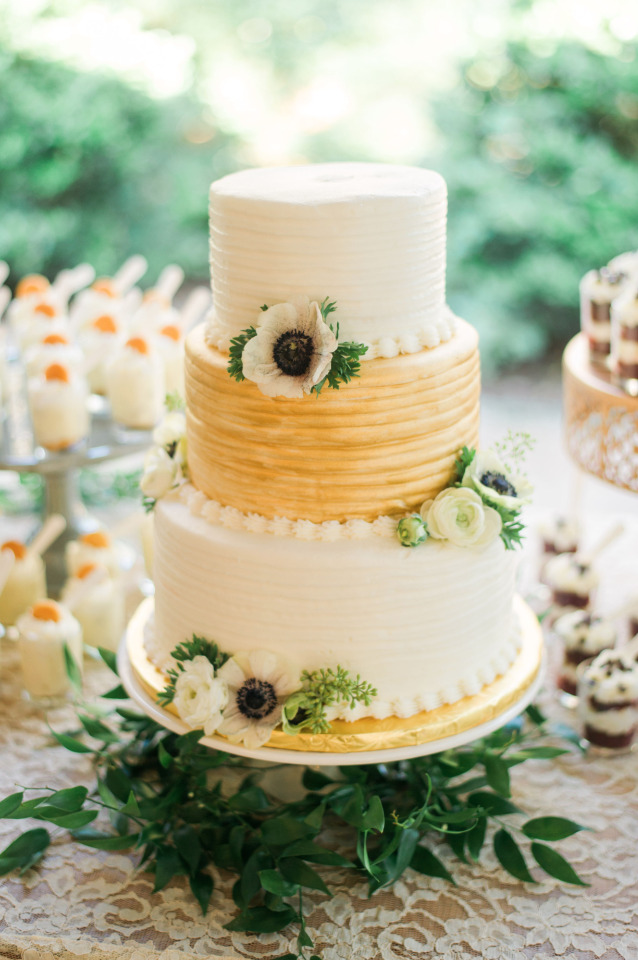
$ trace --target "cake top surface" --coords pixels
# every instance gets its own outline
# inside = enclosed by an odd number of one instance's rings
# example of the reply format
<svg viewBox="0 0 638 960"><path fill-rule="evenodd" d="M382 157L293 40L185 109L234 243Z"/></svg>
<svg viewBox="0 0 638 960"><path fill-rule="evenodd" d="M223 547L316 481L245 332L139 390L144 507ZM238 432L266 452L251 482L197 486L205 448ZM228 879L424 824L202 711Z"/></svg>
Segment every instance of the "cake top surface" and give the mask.
<svg viewBox="0 0 638 960"><path fill-rule="evenodd" d="M434 171L403 165L357 162L334 162L320 164L249 169L232 174L214 182L211 187L211 196L222 196L277 203L302 204L329 204L368 198L374 199L407 197L427 199L435 194L445 193L446 187L443 177Z"/></svg>

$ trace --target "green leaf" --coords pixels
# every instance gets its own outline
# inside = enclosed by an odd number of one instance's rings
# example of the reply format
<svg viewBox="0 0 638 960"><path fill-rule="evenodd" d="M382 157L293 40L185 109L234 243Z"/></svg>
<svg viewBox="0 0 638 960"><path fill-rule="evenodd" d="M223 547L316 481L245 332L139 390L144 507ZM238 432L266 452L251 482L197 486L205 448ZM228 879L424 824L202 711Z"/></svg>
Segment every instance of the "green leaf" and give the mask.
<svg viewBox="0 0 638 960"><path fill-rule="evenodd" d="M190 887L192 892L200 906L203 915L206 915L214 887L214 882L212 877L207 873L199 871L189 877Z"/></svg>
<svg viewBox="0 0 638 960"><path fill-rule="evenodd" d="M94 821L99 813L95 810L81 810L73 812L60 813L58 812L44 814L41 808L38 812L38 818L44 819L64 829L73 830L83 827ZM53 810L56 808L49 808Z"/></svg>
<svg viewBox="0 0 638 960"><path fill-rule="evenodd" d="M304 822L315 831L317 832L321 829L326 808L325 800L308 813L304 819Z"/></svg>
<svg viewBox="0 0 638 960"><path fill-rule="evenodd" d="M259 933L268 933L280 931L299 918L293 908L287 906L283 911L273 911L265 907L248 908L224 927L228 931Z"/></svg>
<svg viewBox="0 0 638 960"><path fill-rule="evenodd" d="M468 802L471 806L483 808L489 816L500 816L515 813L521 813L520 809L510 801L499 795L484 791L478 791L469 795Z"/></svg>
<svg viewBox="0 0 638 960"><path fill-rule="evenodd" d="M124 700L129 698L128 694L124 688L121 684L117 684L117 685L101 695L101 697L105 699L109 699Z"/></svg>
<svg viewBox="0 0 638 960"><path fill-rule="evenodd" d="M540 727L546 722L547 718L538 707L538 706L532 703L526 708L525 712L531 721L531 722Z"/></svg>
<svg viewBox="0 0 638 960"><path fill-rule="evenodd" d="M63 646L63 651L66 673L72 686L77 693L82 690L82 674L77 661L68 644L65 642Z"/></svg>
<svg viewBox="0 0 638 960"><path fill-rule="evenodd" d="M87 798L88 794L88 789L82 785L70 788L65 788L50 795L47 799L48 803L60 809L74 812L80 809Z"/></svg>
<svg viewBox="0 0 638 960"><path fill-rule="evenodd" d="M30 866L40 858L50 842L49 832L43 828L35 828L24 833L11 843L0 854L0 875L4 875L17 868L22 868Z"/></svg>
<svg viewBox="0 0 638 960"><path fill-rule="evenodd" d="M185 861L189 868L190 873L194 874L197 870L201 859L202 851L201 843L198 835L195 829L189 825L185 825L177 830L174 835L176 846L180 856Z"/></svg>
<svg viewBox="0 0 638 960"><path fill-rule="evenodd" d="M107 851L115 851L128 849L135 846L140 835L139 833L122 836L108 834L92 829L74 831L73 835L75 840L86 846Z"/></svg>
<svg viewBox="0 0 638 960"><path fill-rule="evenodd" d="M589 884L582 880L571 866L556 850L536 841L531 844L531 852L539 866L549 875L563 882L583 886L589 886Z"/></svg>
<svg viewBox="0 0 638 960"><path fill-rule="evenodd" d="M484 763L487 779L490 786L495 792L505 797L511 796L509 770L505 761L494 754L488 753L484 759Z"/></svg>
<svg viewBox="0 0 638 960"><path fill-rule="evenodd" d="M187 870L178 852L174 846L163 846L158 849L155 861L155 879L153 892L156 893L163 889L175 876L187 874Z"/></svg>
<svg viewBox="0 0 638 960"><path fill-rule="evenodd" d="M529 747L506 755L508 760L517 762L532 759L551 759L571 752L563 748L544 746L538 746L534 747Z"/></svg>
<svg viewBox="0 0 638 960"><path fill-rule="evenodd" d="M129 816L140 816L140 808L136 796L131 789L126 804L121 808L120 813Z"/></svg>
<svg viewBox="0 0 638 960"><path fill-rule="evenodd" d="M173 763L173 759L166 749L162 741L158 742L158 759L160 764L163 769L168 769L171 765Z"/></svg>
<svg viewBox="0 0 638 960"><path fill-rule="evenodd" d="M385 821L385 817L383 807L380 798L374 794L370 799L368 808L362 820L362 828L368 830L375 830L379 832L383 832Z"/></svg>
<svg viewBox="0 0 638 960"><path fill-rule="evenodd" d="M25 801L17 808L13 810L10 814L5 813L5 817L9 819L21 819L35 816L37 812L37 808L48 800L48 797L44 796Z"/></svg>
<svg viewBox="0 0 638 960"><path fill-rule="evenodd" d="M87 754L90 753L92 754L98 752L93 748L88 746L75 738L65 734L57 733L49 727L51 734L57 742L71 752Z"/></svg>
<svg viewBox="0 0 638 960"><path fill-rule="evenodd" d="M23 792L18 792L10 795L0 802L0 818L8 817L21 806L24 796Z"/></svg>
<svg viewBox="0 0 638 960"><path fill-rule="evenodd" d="M246 343L257 335L257 330L252 326L242 331L237 337L231 339L229 350L229 361L227 366L227 370L231 378L239 382L244 381L242 356ZM261 310L268 309L267 305L262 305Z"/></svg>
<svg viewBox="0 0 638 960"><path fill-rule="evenodd" d="M85 730L90 736L103 742L111 744L119 741L118 735L99 720L93 717L83 715L78 713L78 718Z"/></svg>
<svg viewBox="0 0 638 960"><path fill-rule="evenodd" d="M487 818L481 817L477 822L473 828L468 832L466 840L468 853L473 861L477 863L485 840L487 824Z"/></svg>
<svg viewBox="0 0 638 960"><path fill-rule="evenodd" d="M332 897L332 894L320 876L306 863L303 860L295 858L282 858L279 862L279 869L283 876L288 880L305 887L318 890Z"/></svg>
<svg viewBox="0 0 638 960"><path fill-rule="evenodd" d="M296 820L288 816L280 816L264 822L261 830L264 841L270 846L285 846L295 841L315 834L316 831L306 823Z"/></svg>
<svg viewBox="0 0 638 960"><path fill-rule="evenodd" d="M259 872L259 878L263 889L281 897L289 897L295 895L299 889L299 884L286 879L274 868L269 870L263 870Z"/></svg>
<svg viewBox="0 0 638 960"><path fill-rule="evenodd" d="M556 841L564 839L580 831L590 829L572 821L564 818L552 816L547 816L530 820L523 825L522 829L525 835L532 839L548 841Z"/></svg>
<svg viewBox="0 0 638 960"><path fill-rule="evenodd" d="M335 781L320 771L307 767L304 770L302 780L303 785L307 790L314 791L318 791L322 789L326 786L334 783Z"/></svg>
<svg viewBox="0 0 638 960"><path fill-rule="evenodd" d="M457 858L464 863L468 863L465 852L467 833L461 833L457 834L451 833L447 833L445 836L446 841L453 851Z"/></svg>
<svg viewBox="0 0 638 960"><path fill-rule="evenodd" d="M228 804L231 809L244 812L255 812L266 809L270 806L268 798L263 790L257 786L250 786L237 793L229 799Z"/></svg>
<svg viewBox="0 0 638 960"><path fill-rule="evenodd" d="M500 829L494 836L493 846L495 854L500 863L506 871L516 878L523 881L534 883L536 882L529 872L522 853L512 836L505 829Z"/></svg>
<svg viewBox="0 0 638 960"><path fill-rule="evenodd" d="M354 867L353 863L335 851L327 849L309 840L299 840L285 847L279 856L284 857L295 857L312 862L329 865L348 867Z"/></svg>
<svg viewBox="0 0 638 960"><path fill-rule="evenodd" d="M455 881L445 866L428 848L421 846L417 846L413 854L410 864L411 868L422 874L429 876L443 879L455 885Z"/></svg>
<svg viewBox="0 0 638 960"><path fill-rule="evenodd" d="M115 652L102 647L98 647L98 652L101 658L104 662L115 675L119 677L119 673L117 667L117 656Z"/></svg>

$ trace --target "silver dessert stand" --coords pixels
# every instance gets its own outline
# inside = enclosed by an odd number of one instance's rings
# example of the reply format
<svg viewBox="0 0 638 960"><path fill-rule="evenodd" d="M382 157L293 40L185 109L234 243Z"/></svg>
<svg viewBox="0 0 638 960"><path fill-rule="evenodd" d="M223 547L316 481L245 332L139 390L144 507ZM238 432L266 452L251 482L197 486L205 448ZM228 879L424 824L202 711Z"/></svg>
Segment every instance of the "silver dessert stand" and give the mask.
<svg viewBox="0 0 638 960"><path fill-rule="evenodd" d="M42 523L53 514L60 514L66 519L66 528L44 555L49 596L58 596L66 577L65 549L68 542L100 526L81 503L78 485L79 471L83 468L144 452L151 444L151 431L126 431L116 425L111 418L107 404L103 398L91 397L89 401L91 412L91 431L87 439L71 448L57 452L48 451L35 443L27 406L24 370L18 354L9 347L5 354L5 384L6 396L0 422L0 470L39 474L45 483L41 518Z"/></svg>

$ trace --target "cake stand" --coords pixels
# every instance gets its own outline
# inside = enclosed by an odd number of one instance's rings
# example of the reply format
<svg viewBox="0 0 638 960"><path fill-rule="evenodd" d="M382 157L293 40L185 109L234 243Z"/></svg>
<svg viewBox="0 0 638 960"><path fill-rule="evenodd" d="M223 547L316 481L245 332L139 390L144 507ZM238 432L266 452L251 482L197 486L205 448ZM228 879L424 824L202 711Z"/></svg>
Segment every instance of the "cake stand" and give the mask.
<svg viewBox="0 0 638 960"><path fill-rule="evenodd" d="M516 597L515 605L521 626L522 644L516 659L505 675L498 677L475 696L405 719L394 717L384 720L364 719L352 722L334 721L328 734L290 736L276 729L267 744L257 750L249 750L220 736L202 737L201 742L208 747L252 759L278 763L333 766L400 761L457 747L489 734L517 716L534 698L542 682L544 662L542 633L537 618L521 598ZM145 628L153 613L153 598L147 598L140 606L132 618L118 653L118 667L122 683L130 697L148 715L162 726L179 734L188 733L190 728L171 710L159 706L156 701L157 694L166 685L166 679L149 660L144 649Z"/></svg>
<svg viewBox="0 0 638 960"><path fill-rule="evenodd" d="M583 470L616 486L638 492L638 398L631 396L613 383L609 372L592 367L589 360L588 343L585 335L581 332L568 343L563 356L563 387L567 449L572 458Z"/></svg>
<svg viewBox="0 0 638 960"><path fill-rule="evenodd" d="M90 434L87 440L67 450L56 452L50 452L35 444L29 418L21 366L17 361L9 363L7 401L3 419L0 423L0 470L39 474L44 482L42 522L53 514L60 514L66 519L66 528L44 555L49 596L57 596L66 578L65 549L67 542L98 527L98 522L90 517L81 503L78 488L78 474L82 468L146 451L151 444L151 431L124 432L110 418L104 399L91 396L89 403L93 405Z"/></svg>

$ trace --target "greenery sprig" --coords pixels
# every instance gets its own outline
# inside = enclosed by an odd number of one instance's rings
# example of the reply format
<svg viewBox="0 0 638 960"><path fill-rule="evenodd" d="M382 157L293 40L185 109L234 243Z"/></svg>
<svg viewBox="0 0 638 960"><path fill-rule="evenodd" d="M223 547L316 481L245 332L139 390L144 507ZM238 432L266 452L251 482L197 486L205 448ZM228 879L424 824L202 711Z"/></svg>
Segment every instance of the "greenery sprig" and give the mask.
<svg viewBox="0 0 638 960"><path fill-rule="evenodd" d="M242 359L243 351L248 341L257 336L257 329L253 326L242 331L237 337L231 339L229 350L229 360L227 368L229 375L238 382L244 381L243 366ZM265 305L261 307L262 311L269 308Z"/></svg>
<svg viewBox="0 0 638 960"><path fill-rule="evenodd" d="M166 394L165 399L165 407L167 412L181 412L185 410L186 405L185 400L178 390L176 390Z"/></svg>
<svg viewBox="0 0 638 960"><path fill-rule="evenodd" d="M193 660L197 656L204 656L212 665L216 672L229 659L229 655L220 651L217 644L193 633L192 639L184 641L174 648L171 655L177 662L177 666L167 671L169 681L166 686L157 696L157 702L164 707L173 701L175 694L175 686L180 675L183 671L185 662Z"/></svg>
<svg viewBox="0 0 638 960"><path fill-rule="evenodd" d="M527 456L534 448L537 440L528 432L519 431L515 432L510 430L502 440L494 443L494 447L498 455L508 470L512 472L521 471L521 467Z"/></svg>
<svg viewBox="0 0 638 960"><path fill-rule="evenodd" d="M283 730L294 735L306 729L315 734L328 732L331 728L325 711L328 706L338 704L347 704L352 710L358 702L368 706L377 694L377 690L357 675L355 679L342 666L337 666L336 672L330 668L311 671L304 670L301 675L302 688L288 698L283 708Z"/></svg>
<svg viewBox="0 0 638 960"><path fill-rule="evenodd" d="M454 463L455 473L455 480L453 485L457 486L461 485L467 470L471 465L476 455L476 449L463 446L458 455Z"/></svg>
<svg viewBox="0 0 638 960"><path fill-rule="evenodd" d="M547 761L569 751L555 742L557 736L578 745L578 734L565 728L555 729L534 705L527 710L527 724L521 718L489 736L463 747L405 762L342 767L330 775L310 767L303 769L303 796L286 804L272 798L259 783L264 773L243 760L199 745L200 731L177 736L121 701L124 691L118 683L99 705L77 707L79 732L51 732L53 743L92 759L96 777L94 786L23 788L0 801L0 818L36 820L40 825L27 830L0 852L0 875L35 868L51 842L50 826L67 830L76 842L94 849L135 852L143 869L154 875L154 892L160 891L176 877L185 875L204 914L214 893L214 867L237 877L232 892L238 914L225 925L228 930L271 934L297 924L299 929L282 960L311 960L306 953L316 948L302 910L304 890L332 896L321 872L323 865L353 871L358 879L367 879L370 893L395 882L408 869L454 883L445 849L432 840L443 840L463 863L477 862L488 839L502 868L521 881L533 882L532 865L568 884L586 885L553 844L588 828L558 815L527 818L511 798L510 773L515 766L534 760ZM347 858L331 846L321 833L324 822L341 824L350 833L353 855ZM209 782L208 774L243 768L247 773L236 790L228 792ZM103 659L116 673L115 654L100 650Z"/></svg>

